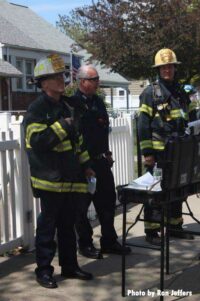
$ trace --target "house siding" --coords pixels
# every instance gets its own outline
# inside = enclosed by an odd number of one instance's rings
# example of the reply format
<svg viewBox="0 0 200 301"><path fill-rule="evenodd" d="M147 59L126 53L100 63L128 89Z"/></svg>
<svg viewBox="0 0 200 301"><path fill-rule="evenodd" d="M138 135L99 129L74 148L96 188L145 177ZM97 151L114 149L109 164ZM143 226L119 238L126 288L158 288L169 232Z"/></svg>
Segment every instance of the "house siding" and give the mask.
<svg viewBox="0 0 200 301"><path fill-rule="evenodd" d="M19 110L19 111L23 110L27 110L28 106L35 100L40 93L36 92L27 93L25 92L12 92L12 110Z"/></svg>
<svg viewBox="0 0 200 301"><path fill-rule="evenodd" d="M11 78L11 97L6 96L3 100L0 97L0 104L4 101L3 105L5 104L4 108L9 107L10 110L26 110L29 105L37 95L33 87L32 91L27 85L27 79L29 80L33 75L34 65L43 57L53 52L58 53L62 56L67 66L71 65L71 49L75 41L61 32L51 24L48 23L27 7L2 1L0 0L0 57L9 62L20 69L23 75L21 79ZM94 64L102 80L105 87L120 86L128 87L129 82L119 74L113 72L108 68L101 66L99 62L93 61L92 63ZM90 56L86 50L81 50L76 54L85 59L85 64ZM31 64L31 73L26 75L26 61L29 60L29 67Z"/></svg>
<svg viewBox="0 0 200 301"><path fill-rule="evenodd" d="M147 80L133 80L129 86L130 94L133 95L140 95L145 88L147 86L148 82Z"/></svg>

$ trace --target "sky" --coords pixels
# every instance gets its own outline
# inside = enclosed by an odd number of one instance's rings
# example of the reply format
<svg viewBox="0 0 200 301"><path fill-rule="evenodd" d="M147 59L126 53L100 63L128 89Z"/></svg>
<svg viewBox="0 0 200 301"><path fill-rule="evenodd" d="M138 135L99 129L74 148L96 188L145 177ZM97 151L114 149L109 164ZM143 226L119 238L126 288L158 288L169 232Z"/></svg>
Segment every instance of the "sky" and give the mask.
<svg viewBox="0 0 200 301"><path fill-rule="evenodd" d="M58 20L58 15L67 15L73 9L79 7L83 7L83 6L92 4L92 0L8 0L8 2L9 2L21 5L27 6L35 12L40 16L44 18L45 20L54 25L55 25Z"/></svg>

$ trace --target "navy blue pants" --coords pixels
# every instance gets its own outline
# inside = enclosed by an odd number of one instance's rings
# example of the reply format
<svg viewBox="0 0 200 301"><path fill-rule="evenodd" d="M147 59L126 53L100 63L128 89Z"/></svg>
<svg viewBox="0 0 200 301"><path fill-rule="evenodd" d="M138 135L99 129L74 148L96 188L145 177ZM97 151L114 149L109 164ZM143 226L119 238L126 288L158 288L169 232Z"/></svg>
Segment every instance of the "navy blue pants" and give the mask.
<svg viewBox="0 0 200 301"><path fill-rule="evenodd" d="M102 247L108 247L112 245L117 239L117 235L114 226L114 220L116 200L116 196L114 180L112 172L110 166L106 158L102 158L94 161L92 167L96 173L97 183L96 192L94 195L88 194L80 198L82 198L78 203L77 210L76 225L76 229L78 237L79 248L91 245L93 241L92 237L93 233L92 228L88 219L87 214L89 205L93 202L101 227L101 236L100 243Z"/></svg>
<svg viewBox="0 0 200 301"><path fill-rule="evenodd" d="M57 230L58 251L59 261L59 265L67 269L72 270L77 266L76 241L75 230L74 231L76 203L74 202L75 194L65 193L58 193L52 192L40 191L41 208L41 212L38 217L37 221L36 240L36 261L38 268L36 269L36 273L39 273L43 271L52 272L53 270L51 263L55 255L56 249L55 235Z"/></svg>

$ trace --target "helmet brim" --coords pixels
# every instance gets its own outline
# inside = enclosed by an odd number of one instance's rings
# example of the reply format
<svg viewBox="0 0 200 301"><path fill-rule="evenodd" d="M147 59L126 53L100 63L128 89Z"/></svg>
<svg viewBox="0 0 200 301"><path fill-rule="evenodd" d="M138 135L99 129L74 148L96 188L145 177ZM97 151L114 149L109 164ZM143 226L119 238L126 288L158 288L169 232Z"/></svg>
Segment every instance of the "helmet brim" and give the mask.
<svg viewBox="0 0 200 301"><path fill-rule="evenodd" d="M67 70L67 69L63 71L49 73L40 75L39 76L35 76L34 79L37 80L47 79L47 78L52 76L55 75L59 74L63 74L68 71Z"/></svg>
<svg viewBox="0 0 200 301"><path fill-rule="evenodd" d="M166 65L177 65L182 64L182 63L178 61L176 62L172 62L164 63L156 65L152 65L152 68L155 68Z"/></svg>

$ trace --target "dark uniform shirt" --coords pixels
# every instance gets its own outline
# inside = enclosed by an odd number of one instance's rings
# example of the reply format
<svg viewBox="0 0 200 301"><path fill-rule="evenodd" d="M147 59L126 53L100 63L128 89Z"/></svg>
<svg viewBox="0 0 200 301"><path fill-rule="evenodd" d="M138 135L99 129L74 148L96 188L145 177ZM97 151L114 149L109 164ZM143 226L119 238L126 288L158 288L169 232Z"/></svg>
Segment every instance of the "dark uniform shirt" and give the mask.
<svg viewBox="0 0 200 301"><path fill-rule="evenodd" d="M103 102L102 98L95 94L90 98L86 96L78 89L74 97L78 97L80 101L85 105L85 111L81 119L81 132L85 141L90 156L93 158L101 154L106 153L109 149L108 137L109 131L109 119L104 102Z"/></svg>

